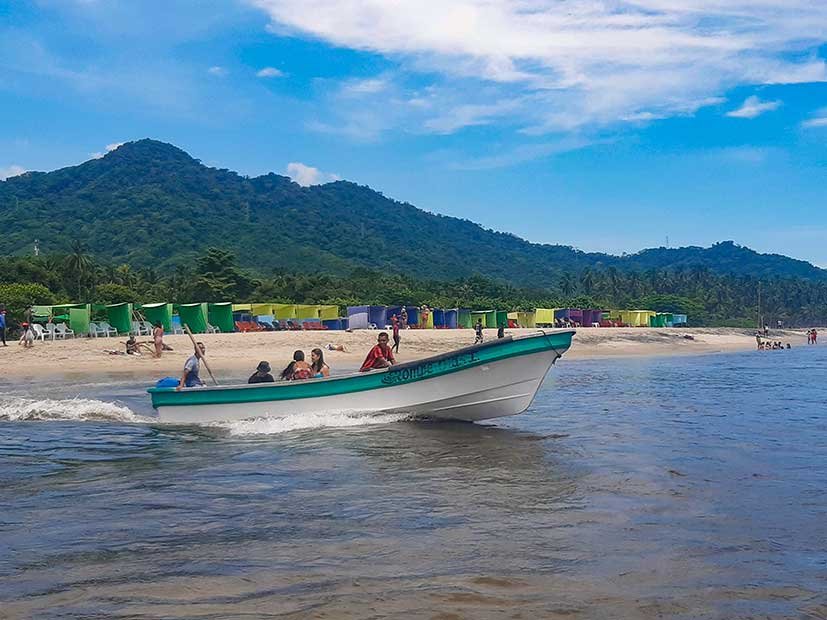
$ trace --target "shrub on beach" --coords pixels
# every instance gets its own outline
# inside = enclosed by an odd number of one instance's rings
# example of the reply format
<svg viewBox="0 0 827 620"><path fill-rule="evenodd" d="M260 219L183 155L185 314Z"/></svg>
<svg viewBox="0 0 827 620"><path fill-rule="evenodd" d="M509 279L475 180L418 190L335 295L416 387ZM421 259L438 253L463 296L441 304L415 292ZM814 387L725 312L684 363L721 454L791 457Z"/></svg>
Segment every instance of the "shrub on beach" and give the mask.
<svg viewBox="0 0 827 620"><path fill-rule="evenodd" d="M0 304L5 305L7 312L7 318L10 317L14 320L19 322L26 307L30 305L48 305L56 302L56 296L45 286L38 284L27 284L13 283L11 284L0 284Z"/></svg>

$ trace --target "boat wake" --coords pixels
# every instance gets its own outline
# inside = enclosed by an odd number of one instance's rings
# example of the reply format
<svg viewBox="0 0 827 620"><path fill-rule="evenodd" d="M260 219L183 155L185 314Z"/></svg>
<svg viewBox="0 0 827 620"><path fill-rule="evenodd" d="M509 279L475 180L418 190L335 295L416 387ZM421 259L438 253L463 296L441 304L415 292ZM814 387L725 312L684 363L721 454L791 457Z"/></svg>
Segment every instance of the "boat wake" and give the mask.
<svg viewBox="0 0 827 620"><path fill-rule="evenodd" d="M406 414L372 414L353 412L340 412L336 413L303 414L291 415L279 418L258 418L238 421L213 423L212 425L225 429L232 435L238 436L253 435L270 435L296 431L323 428L338 428L388 424L407 420L411 417Z"/></svg>
<svg viewBox="0 0 827 620"><path fill-rule="evenodd" d="M0 400L0 421L102 421L138 423L152 421L144 417L136 414L127 407L113 403L90 399L77 398L73 399L37 399L11 398Z"/></svg>

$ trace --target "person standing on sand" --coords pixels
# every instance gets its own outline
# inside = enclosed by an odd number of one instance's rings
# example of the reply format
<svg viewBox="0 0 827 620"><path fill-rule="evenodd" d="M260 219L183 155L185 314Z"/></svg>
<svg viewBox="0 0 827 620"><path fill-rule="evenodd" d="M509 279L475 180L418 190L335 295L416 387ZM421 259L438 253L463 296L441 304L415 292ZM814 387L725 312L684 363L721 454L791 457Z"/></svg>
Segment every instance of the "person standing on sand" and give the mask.
<svg viewBox="0 0 827 620"><path fill-rule="evenodd" d="M500 324L498 328L497 336L498 340L504 338L505 333L504 331L505 327L504 324Z"/></svg>
<svg viewBox="0 0 827 620"><path fill-rule="evenodd" d="M405 306L402 306L400 313L400 315L402 326L403 329L407 329L408 325L408 315L407 310Z"/></svg>
<svg viewBox="0 0 827 620"><path fill-rule="evenodd" d="M164 333L164 329L162 323L159 321L154 324L153 331L153 338L155 350L155 358L161 358L164 347L163 339Z"/></svg>
<svg viewBox="0 0 827 620"><path fill-rule="evenodd" d="M817 331L814 327L811 331L812 333L812 344L817 344Z"/></svg>
<svg viewBox="0 0 827 620"><path fill-rule="evenodd" d="M0 310L0 339L4 347L7 346L5 337L6 325L6 320L5 316L6 314L5 307Z"/></svg>
<svg viewBox="0 0 827 620"><path fill-rule="evenodd" d="M479 318L474 328L476 336L474 344L479 344L483 343L484 338L483 333L483 329L482 320L483 319Z"/></svg>
<svg viewBox="0 0 827 620"><path fill-rule="evenodd" d="M400 331L400 322L396 315L393 315L391 320L392 326L392 331L394 344L391 350L397 353L399 352L399 345L401 340Z"/></svg>
<svg viewBox="0 0 827 620"><path fill-rule="evenodd" d="M200 361L204 356L206 348L203 342L198 341L194 349L194 354L185 361L184 370L182 376L176 390L180 390L184 387L203 387L204 383L200 378Z"/></svg>

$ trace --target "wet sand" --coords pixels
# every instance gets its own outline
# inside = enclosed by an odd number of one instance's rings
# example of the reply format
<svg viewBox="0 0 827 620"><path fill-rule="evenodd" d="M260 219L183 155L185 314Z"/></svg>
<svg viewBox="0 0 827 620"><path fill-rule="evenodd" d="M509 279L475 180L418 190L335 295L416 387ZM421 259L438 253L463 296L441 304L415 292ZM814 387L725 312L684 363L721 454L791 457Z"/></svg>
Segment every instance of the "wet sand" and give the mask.
<svg viewBox="0 0 827 620"><path fill-rule="evenodd" d="M164 341L174 349L157 360L147 354L140 357L106 354L105 349L124 350L125 337L92 339L86 338L52 342L37 342L32 349L26 350L14 343L0 349L0 360L6 378L11 380L49 376L72 377L128 375L137 378L154 379L163 376L179 374L185 360L191 353L192 346L187 336L166 336ZM366 353L376 340L377 331L361 330L350 333L342 331L273 332L197 335L207 345L207 360L215 375L236 377L253 371L260 360L270 361L275 373L291 359L294 350L302 348L309 356L310 349L328 344L344 345L346 352L325 351L326 360L334 371L352 370L360 365ZM566 359L592 359L612 357L723 353L755 349L754 330L733 328L652 329L647 328L580 328ZM398 362L411 361L470 345L475 339L471 329L457 330L404 330ZM791 343L793 347L806 346L805 330L773 330L769 338ZM526 334L537 330L512 329L506 332L512 335ZM486 340L496 338L496 330L486 330Z"/></svg>

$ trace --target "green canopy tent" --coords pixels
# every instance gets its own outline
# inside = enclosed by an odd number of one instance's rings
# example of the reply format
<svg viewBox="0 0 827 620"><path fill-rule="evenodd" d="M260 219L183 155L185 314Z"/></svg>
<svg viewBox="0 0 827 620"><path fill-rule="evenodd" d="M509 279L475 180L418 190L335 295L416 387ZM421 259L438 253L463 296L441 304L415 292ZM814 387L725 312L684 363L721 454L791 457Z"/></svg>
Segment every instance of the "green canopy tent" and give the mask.
<svg viewBox="0 0 827 620"><path fill-rule="evenodd" d="M508 313L505 311L496 311L495 315L495 319L496 327L502 326L507 327L508 325Z"/></svg>
<svg viewBox="0 0 827 620"><path fill-rule="evenodd" d="M208 303L192 303L190 304L183 304L179 305L179 314L182 326L186 324L193 333L204 333L207 331Z"/></svg>
<svg viewBox="0 0 827 620"><path fill-rule="evenodd" d="M91 304L63 304L52 306L51 309L52 322L56 323L65 322L71 330L73 330L76 336L88 334L91 314Z"/></svg>
<svg viewBox="0 0 827 620"><path fill-rule="evenodd" d="M170 333L173 331L172 326L173 304L165 303L152 303L143 305L138 308L145 319L154 325L155 323L160 322L163 327L165 332Z"/></svg>
<svg viewBox="0 0 827 620"><path fill-rule="evenodd" d="M457 324L459 328L472 328L473 324L472 319L472 314L470 310L461 308L457 312L458 316L457 320Z"/></svg>
<svg viewBox="0 0 827 620"><path fill-rule="evenodd" d="M132 330L132 326L133 304L125 302L124 303L112 304L105 306L106 310L107 320L110 325L117 330L119 334L129 334Z"/></svg>
<svg viewBox="0 0 827 620"><path fill-rule="evenodd" d="M231 302L219 302L208 304L208 313L209 323L224 333L230 333L234 331L233 311Z"/></svg>

